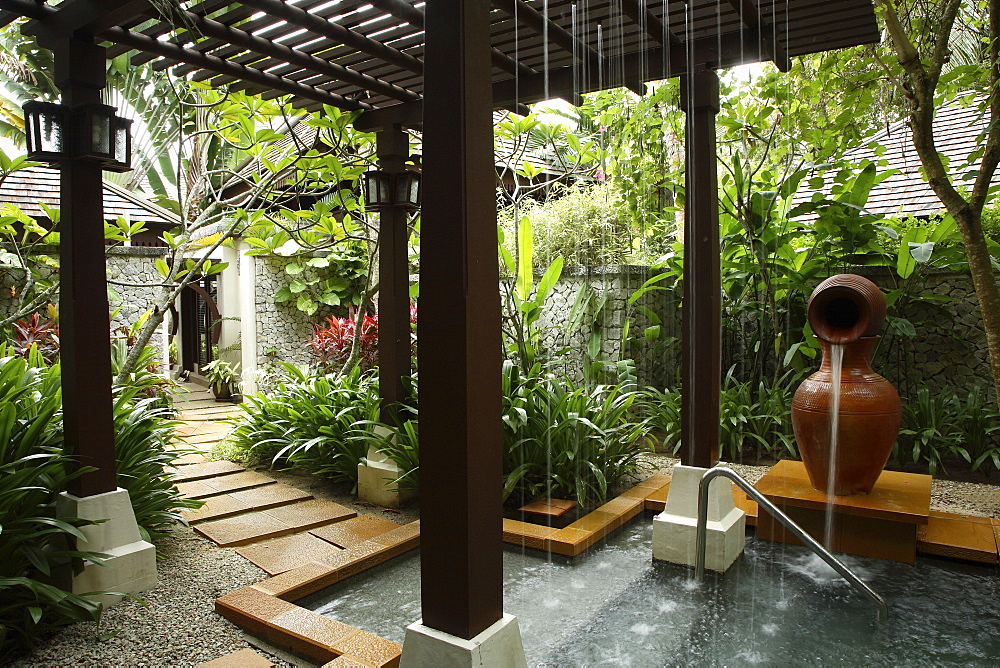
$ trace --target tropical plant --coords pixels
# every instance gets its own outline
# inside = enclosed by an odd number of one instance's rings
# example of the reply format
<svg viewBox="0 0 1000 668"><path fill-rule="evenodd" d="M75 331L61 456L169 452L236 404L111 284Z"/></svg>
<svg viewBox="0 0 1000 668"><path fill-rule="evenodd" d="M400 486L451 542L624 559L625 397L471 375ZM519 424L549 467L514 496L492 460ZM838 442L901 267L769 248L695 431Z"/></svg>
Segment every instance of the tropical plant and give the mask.
<svg viewBox="0 0 1000 668"><path fill-rule="evenodd" d="M993 469L1000 470L1000 445L994 435L1000 430L1000 412L978 384L969 392L964 400L959 399L960 409L956 423L965 449L970 456L973 471L983 468L988 472L991 464Z"/></svg>
<svg viewBox="0 0 1000 668"><path fill-rule="evenodd" d="M34 346L47 364L53 364L58 358L60 349L59 344L59 327L54 317L42 318L39 313L32 313L28 318L17 321L12 325L13 335L11 342L17 354L24 358Z"/></svg>
<svg viewBox="0 0 1000 668"><path fill-rule="evenodd" d="M643 396L642 404L645 426L650 435L660 441L667 452L675 456L681 447L681 396L679 392L668 389L660 390L653 387L649 387L642 390Z"/></svg>
<svg viewBox="0 0 1000 668"><path fill-rule="evenodd" d="M294 468L316 473L335 480L357 483L357 465L367 453L367 444L354 437L357 422L376 422L379 411L378 384L376 376L357 367L343 374L318 376L312 374L308 368L282 363L285 375L270 394L246 397L227 443L248 459L269 460L272 466Z"/></svg>
<svg viewBox="0 0 1000 668"><path fill-rule="evenodd" d="M131 387L115 389L113 411L116 466L118 484L128 491L137 523L144 540L151 541L164 534L175 522L182 521L179 510L201 507L202 502L183 498L172 481L172 476L167 470L185 451L172 447L174 429L178 423L169 420L170 409L162 406L157 397L144 397L142 388Z"/></svg>
<svg viewBox="0 0 1000 668"><path fill-rule="evenodd" d="M503 307L503 329L508 353L524 368L531 368L539 359L541 352L542 333L538 322L544 308L546 299L562 273L563 259L559 256L550 264L536 286L534 282L532 225L529 217L524 216L519 219L517 234L517 259L504 247L504 233L498 225L499 252L509 277L502 281Z"/></svg>
<svg viewBox="0 0 1000 668"><path fill-rule="evenodd" d="M518 499L530 500L541 496L571 498L586 506L603 502L611 488L638 472L642 465L639 456L648 447L645 424L633 413L634 403L641 398L639 392L619 385L600 385L591 388L575 387L565 380L544 372L538 363L526 371L507 359L502 368L504 500L515 494Z"/></svg>
<svg viewBox="0 0 1000 668"><path fill-rule="evenodd" d="M933 476L939 469L946 473L944 462L948 457L959 456L971 463L971 456L963 444L963 434L959 426L960 402L955 394L950 392L931 393L927 387L921 387L916 394L916 399L903 406L903 425L894 452L896 460L900 465L909 460L915 463L923 462Z"/></svg>
<svg viewBox="0 0 1000 668"><path fill-rule="evenodd" d="M0 345L0 528L0 661L5 663L17 653L32 646L38 638L51 630L76 621L97 621L101 606L86 598L59 589L56 569L69 561L78 569L85 563L100 563L100 555L67 549L71 539L84 537L79 528L90 522L60 515L57 504L59 494L67 489L71 480L83 473L63 451L61 433L61 398L58 367L47 368L38 351L30 351L26 359L14 355L9 347Z"/></svg>

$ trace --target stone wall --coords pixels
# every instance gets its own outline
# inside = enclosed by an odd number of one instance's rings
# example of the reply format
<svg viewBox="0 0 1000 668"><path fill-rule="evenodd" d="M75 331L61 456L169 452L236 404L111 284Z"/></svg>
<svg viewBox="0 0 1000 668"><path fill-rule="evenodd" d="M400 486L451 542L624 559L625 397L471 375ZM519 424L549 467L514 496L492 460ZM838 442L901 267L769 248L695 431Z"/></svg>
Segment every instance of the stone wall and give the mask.
<svg viewBox="0 0 1000 668"><path fill-rule="evenodd" d="M584 374L584 366L595 359L614 362L624 359L635 360L638 383L663 387L673 378L677 364L676 347L671 343L679 333L679 313L672 285L663 282L655 284L669 289L650 289L632 303L629 299L654 275L648 267L614 265L593 267L567 267L549 297L539 322L543 332L543 347L551 356L565 350L565 372L572 378L581 379ZM626 350L622 348L625 337L629 339Z"/></svg>
<svg viewBox="0 0 1000 668"><path fill-rule="evenodd" d="M568 267L553 290L539 323L545 328L544 344L549 353L570 349L566 372L579 379L591 336L598 336L600 347L599 359L614 361L627 357L635 360L640 384L663 387L676 385L680 359L680 297L670 284L660 284L670 289L649 291L632 305L627 301L652 275L647 267L612 266L608 267ZM913 286L912 296L903 311L889 309L889 316L903 316L914 325L916 336L911 339L885 330L883 345L873 362L874 369L895 384L903 396L913 397L921 386L934 393L946 390L964 395L977 385L993 390L985 333L971 277L964 273L938 272L924 276L922 287ZM590 307L575 331L566 326L580 291L585 285L593 294ZM854 270L869 277L887 292L899 287L894 273L886 268L861 268ZM738 353L734 341L724 341L724 371ZM625 321L631 321L631 347L622 353L621 340ZM648 340L642 333L655 323L650 314L660 321L660 337ZM604 295L603 308L598 311L594 306ZM802 286L805 297L816 286ZM925 298L929 295L943 298L939 301Z"/></svg>
<svg viewBox="0 0 1000 668"><path fill-rule="evenodd" d="M166 255L167 249L154 247L114 247L107 250L107 261L108 279L120 299L110 304L112 312L117 311L112 319L112 330L121 326L131 327L152 305L159 293L162 277L155 267L155 260ZM119 281L127 285L118 285L115 281ZM155 346L159 341L152 341Z"/></svg>
<svg viewBox="0 0 1000 668"><path fill-rule="evenodd" d="M992 393L992 382L985 332L972 280L967 273L937 272L924 276L923 289L917 295L942 297L943 301L912 300L902 313L915 327L916 335L912 340L898 336L887 336L892 342L874 361L875 370L898 386L901 395L913 397L921 386L926 387L933 393L949 391L964 395L977 385ZM896 288L889 270L864 272L884 290ZM895 315L890 308L889 316Z"/></svg>
<svg viewBox="0 0 1000 668"><path fill-rule="evenodd" d="M282 287L288 284L289 278L283 269L296 259L271 256L257 256L255 264L256 309L257 325L257 355L261 365L285 362L300 365L310 362L305 342L313 333L312 324L323 319L319 313L310 316L295 307L294 301L275 303L274 297Z"/></svg>

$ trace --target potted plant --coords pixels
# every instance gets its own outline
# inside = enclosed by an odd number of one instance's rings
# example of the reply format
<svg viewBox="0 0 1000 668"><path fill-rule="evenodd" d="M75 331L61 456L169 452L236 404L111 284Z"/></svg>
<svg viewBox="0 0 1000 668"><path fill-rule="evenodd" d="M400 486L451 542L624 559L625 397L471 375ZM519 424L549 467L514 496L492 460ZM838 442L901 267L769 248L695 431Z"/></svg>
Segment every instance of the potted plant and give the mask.
<svg viewBox="0 0 1000 668"><path fill-rule="evenodd" d="M238 366L220 359L216 359L203 367L202 372L210 383L216 400L219 402L234 401L234 395L238 394L238 384L240 377Z"/></svg>

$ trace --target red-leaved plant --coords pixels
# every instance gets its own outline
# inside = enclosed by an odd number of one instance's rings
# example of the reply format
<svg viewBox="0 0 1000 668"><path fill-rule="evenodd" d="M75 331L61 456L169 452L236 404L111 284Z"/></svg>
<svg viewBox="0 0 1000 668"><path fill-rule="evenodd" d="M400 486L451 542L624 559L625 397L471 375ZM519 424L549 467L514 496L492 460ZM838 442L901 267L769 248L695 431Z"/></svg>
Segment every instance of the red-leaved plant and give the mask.
<svg viewBox="0 0 1000 668"><path fill-rule="evenodd" d="M328 373L340 370L350 357L357 326L356 311L352 305L346 317L327 317L324 323L314 324L314 334L305 344L311 354L313 366L321 372ZM362 370L367 370L378 366L378 313L370 313L362 317L359 345L359 364ZM410 304L410 318L411 330L415 327L417 315L416 307Z"/></svg>
<svg viewBox="0 0 1000 668"><path fill-rule="evenodd" d="M26 359L32 345L36 346L46 362L51 365L58 359L60 350L59 328L57 322L51 318L43 318L37 313L33 313L29 318L16 321L13 325L13 343L16 353Z"/></svg>

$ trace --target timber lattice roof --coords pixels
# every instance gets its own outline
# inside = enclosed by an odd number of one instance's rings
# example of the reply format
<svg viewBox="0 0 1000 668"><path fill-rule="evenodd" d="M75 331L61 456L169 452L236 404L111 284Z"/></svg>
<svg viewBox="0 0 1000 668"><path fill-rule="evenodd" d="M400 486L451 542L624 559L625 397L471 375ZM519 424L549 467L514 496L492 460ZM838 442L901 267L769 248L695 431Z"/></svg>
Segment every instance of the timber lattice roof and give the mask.
<svg viewBox="0 0 1000 668"><path fill-rule="evenodd" d="M407 0L186 0L66 0L51 4L37 0L0 0L0 26L22 15L31 19L22 30L40 37L87 33L110 45L109 57L135 50L132 62L148 62L216 85L227 84L267 98L290 95L295 105L316 111L326 104L348 110L376 111L365 124L373 128L391 123L419 125L423 91L424 3ZM491 0L492 57L495 107L523 110L524 104L559 96L576 103L580 93L623 85L639 90L642 82L676 76L699 66L719 68L769 59L785 70L789 57L877 41L880 36L869 0L510 0Z"/></svg>

